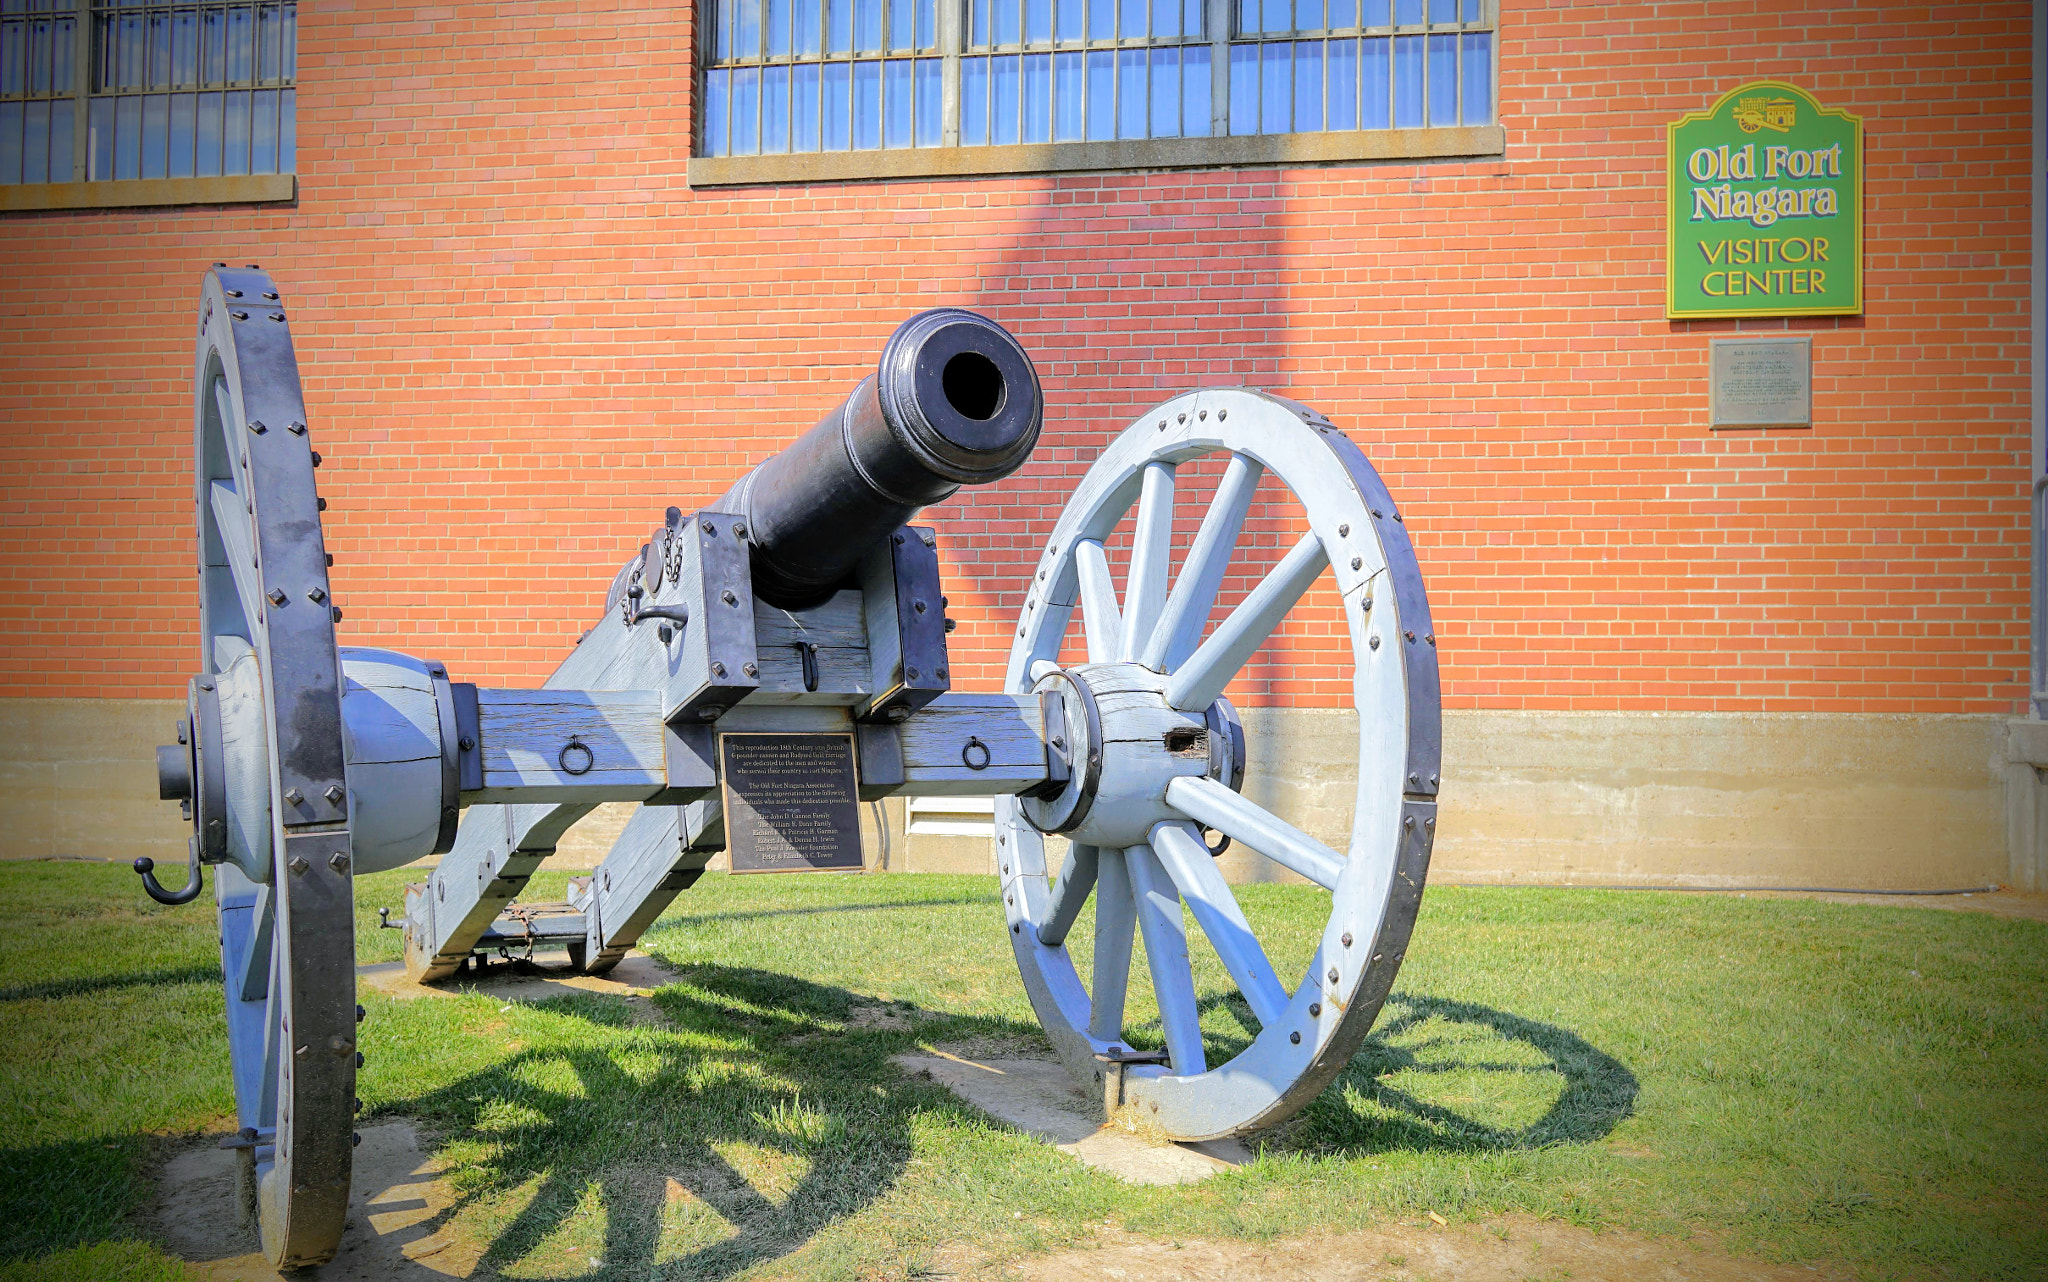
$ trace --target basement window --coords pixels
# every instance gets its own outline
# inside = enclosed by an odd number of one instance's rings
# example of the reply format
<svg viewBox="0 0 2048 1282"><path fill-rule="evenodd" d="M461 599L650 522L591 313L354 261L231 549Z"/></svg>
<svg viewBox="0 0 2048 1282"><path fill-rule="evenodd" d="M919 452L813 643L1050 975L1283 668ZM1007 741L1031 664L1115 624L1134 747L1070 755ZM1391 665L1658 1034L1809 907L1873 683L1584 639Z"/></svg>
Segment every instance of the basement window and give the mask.
<svg viewBox="0 0 2048 1282"><path fill-rule="evenodd" d="M48 209L291 200L295 192L296 3L292 0L0 0L0 210Z"/></svg>
<svg viewBox="0 0 2048 1282"><path fill-rule="evenodd" d="M1497 56L1494 0L703 0L696 156L689 171L692 185L959 174L1317 162L1404 156L1497 155L1505 143L1494 112Z"/></svg>

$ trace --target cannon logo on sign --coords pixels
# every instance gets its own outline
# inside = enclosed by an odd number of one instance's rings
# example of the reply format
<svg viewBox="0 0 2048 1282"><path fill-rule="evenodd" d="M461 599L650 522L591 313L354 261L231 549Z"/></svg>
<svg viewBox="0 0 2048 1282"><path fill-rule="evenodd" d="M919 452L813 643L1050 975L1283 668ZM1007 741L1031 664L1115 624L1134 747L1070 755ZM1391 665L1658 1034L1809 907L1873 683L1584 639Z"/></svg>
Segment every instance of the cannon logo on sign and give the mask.
<svg viewBox="0 0 2048 1282"><path fill-rule="evenodd" d="M1854 314L1862 311L1861 197L1862 166L1860 117L1824 108L1802 90L1774 82L1758 82L1729 91L1708 112L1688 114L1668 127L1668 192L1667 315L1673 318Z"/></svg>

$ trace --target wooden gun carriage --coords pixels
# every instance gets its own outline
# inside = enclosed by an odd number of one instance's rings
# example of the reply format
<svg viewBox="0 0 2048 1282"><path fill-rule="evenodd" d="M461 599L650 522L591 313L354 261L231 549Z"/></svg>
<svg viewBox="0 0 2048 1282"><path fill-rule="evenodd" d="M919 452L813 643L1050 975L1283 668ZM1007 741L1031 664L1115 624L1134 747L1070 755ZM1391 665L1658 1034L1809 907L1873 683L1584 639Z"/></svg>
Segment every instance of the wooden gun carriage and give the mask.
<svg viewBox="0 0 2048 1282"><path fill-rule="evenodd" d="M843 858L846 809L887 794L992 796L1006 933L1034 1010L1074 1079L1144 1107L1169 1136L1204 1140L1273 1125L1306 1104L1343 1068L1367 1034L1405 953L1434 834L1440 734L1438 671L1424 586L1397 505L1356 445L1313 409L1250 389L1190 391L1147 411L1106 446L1050 532L1016 623L1000 691L954 691L935 534L909 521L965 484L995 483L1025 462L1041 430L1041 388L1026 352L994 322L955 308L920 313L895 331L874 374L813 428L706 507L673 507L609 587L603 615L539 690L498 690L457 682L442 663L382 650L338 649L311 436L284 300L264 272L216 267L203 286L195 368L195 452L202 651L176 746L159 749L160 795L181 802L193 824L187 884L170 892L137 860L152 897L189 903L213 865L244 1173L267 1257L280 1268L319 1263L335 1251L348 1203L358 1047L352 876L440 857L405 899L405 962L419 980L445 980L479 953L558 946L579 970L608 970L721 849L800 868ZM1339 647L1358 721L1357 785L1348 850L1331 848L1243 796L1247 733L1223 689L1311 587L1327 581L1343 605ZM1330 907L1306 970L1290 984L1277 974L1212 857L1234 841L1327 890ZM1215 609L1257 486L1267 476L1293 492L1310 528L1235 606ZM569 826L602 802L639 803L602 864L559 905L520 905L518 896ZM1191 976L1183 904L1242 994L1258 1033L1226 1063L1208 1063ZM1177 572L1172 551L1177 469L1207 455L1226 464ZM1142 933L1165 1051L1142 1051L1126 1040L1128 969ZM1067 948L1068 931L1093 902L1093 951L1086 984ZM1133 532L1121 589L1104 545L1127 519ZM1076 624L1087 661L1061 665L1062 643ZM794 772L811 784L770 796Z"/></svg>

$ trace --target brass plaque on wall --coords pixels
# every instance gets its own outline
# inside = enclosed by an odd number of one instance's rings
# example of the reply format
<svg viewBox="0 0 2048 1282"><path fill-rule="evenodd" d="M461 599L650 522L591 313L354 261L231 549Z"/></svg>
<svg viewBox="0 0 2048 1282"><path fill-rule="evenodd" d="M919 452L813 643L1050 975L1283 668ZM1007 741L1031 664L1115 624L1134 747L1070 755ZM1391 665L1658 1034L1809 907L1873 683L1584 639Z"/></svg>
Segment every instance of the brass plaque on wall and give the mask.
<svg viewBox="0 0 2048 1282"><path fill-rule="evenodd" d="M1710 347L1710 426L1716 428L1811 427L1811 340L1806 337L1745 337L1712 339Z"/></svg>
<svg viewBox="0 0 2048 1282"><path fill-rule="evenodd" d="M731 733L720 735L721 777L727 842L733 872L859 871L863 868L853 736L842 734L794 733Z"/></svg>

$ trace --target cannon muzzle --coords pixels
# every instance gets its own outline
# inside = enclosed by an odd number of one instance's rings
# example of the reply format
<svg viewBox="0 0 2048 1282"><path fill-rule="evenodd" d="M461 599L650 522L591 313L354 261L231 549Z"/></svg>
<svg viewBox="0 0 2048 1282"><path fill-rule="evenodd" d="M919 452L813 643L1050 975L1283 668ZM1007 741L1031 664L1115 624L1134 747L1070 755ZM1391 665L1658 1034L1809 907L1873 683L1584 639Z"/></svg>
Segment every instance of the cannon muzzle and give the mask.
<svg viewBox="0 0 2048 1282"><path fill-rule="evenodd" d="M964 309L944 308L919 313L898 328L885 345L877 373L863 380L843 403L787 448L753 468L714 508L744 516L756 596L786 610L816 605L844 584L868 550L924 507L950 497L961 485L991 483L1010 475L1028 458L1042 427L1042 393L1034 368L1017 340L995 322Z"/></svg>

